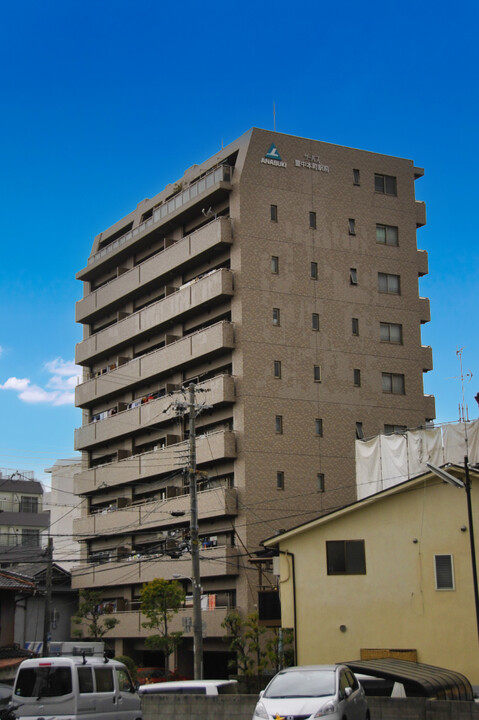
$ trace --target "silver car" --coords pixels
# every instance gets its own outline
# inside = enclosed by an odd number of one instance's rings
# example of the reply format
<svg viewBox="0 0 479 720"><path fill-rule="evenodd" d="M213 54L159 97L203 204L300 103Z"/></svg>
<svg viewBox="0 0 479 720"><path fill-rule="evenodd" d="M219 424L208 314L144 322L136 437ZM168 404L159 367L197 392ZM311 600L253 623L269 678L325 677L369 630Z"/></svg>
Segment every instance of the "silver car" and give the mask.
<svg viewBox="0 0 479 720"><path fill-rule="evenodd" d="M370 715L364 692L353 672L343 665L319 665L315 666L302 666L287 668L278 673L261 693L253 715L253 720L306 720L325 717L329 720L342 720L346 717L350 720L369 720Z"/></svg>

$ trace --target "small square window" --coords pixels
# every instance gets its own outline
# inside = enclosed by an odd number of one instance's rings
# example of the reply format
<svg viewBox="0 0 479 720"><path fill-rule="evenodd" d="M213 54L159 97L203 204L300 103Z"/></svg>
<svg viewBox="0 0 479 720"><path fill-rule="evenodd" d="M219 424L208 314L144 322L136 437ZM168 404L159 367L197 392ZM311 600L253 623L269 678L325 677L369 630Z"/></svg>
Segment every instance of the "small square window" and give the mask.
<svg viewBox="0 0 479 720"><path fill-rule="evenodd" d="M356 438L359 439L364 439L363 424L362 422L356 422Z"/></svg>
<svg viewBox="0 0 479 720"><path fill-rule="evenodd" d="M361 385L361 373L360 369L354 369L353 372L353 376L354 384L357 388L358 387Z"/></svg>
<svg viewBox="0 0 479 720"><path fill-rule="evenodd" d="M272 222L277 222L278 220L278 210L277 205L270 205L270 218Z"/></svg>
<svg viewBox="0 0 479 720"><path fill-rule="evenodd" d="M353 285L358 285L358 281L357 270L356 268L350 268L350 284Z"/></svg>
<svg viewBox="0 0 479 720"><path fill-rule="evenodd" d="M398 394L405 395L405 378L403 374L391 373L382 373L382 391L385 393L394 394Z"/></svg>
<svg viewBox="0 0 479 720"><path fill-rule="evenodd" d="M365 545L364 540L346 540L344 541L326 541L327 569L328 575L344 574L366 574L365 551Z"/></svg>
<svg viewBox="0 0 479 720"><path fill-rule="evenodd" d="M284 472L282 471L277 471L276 476L276 486L278 490L284 490Z"/></svg>
<svg viewBox="0 0 479 720"><path fill-rule="evenodd" d="M317 280L318 278L318 263L316 262L311 262L310 265L310 275L311 279Z"/></svg>
<svg viewBox="0 0 479 720"><path fill-rule="evenodd" d="M279 274L279 257L277 256L272 256L271 259L271 272L274 274Z"/></svg>
<svg viewBox="0 0 479 720"><path fill-rule="evenodd" d="M355 221L354 219L349 219L348 222L349 233L350 235L354 235L356 234Z"/></svg>
<svg viewBox="0 0 479 720"><path fill-rule="evenodd" d="M282 370L281 365L281 361L277 360L275 360L273 364L274 378L279 379L281 378L281 372Z"/></svg>
<svg viewBox="0 0 479 720"><path fill-rule="evenodd" d="M312 330L315 331L320 331L319 315L318 313L312 313Z"/></svg>
<svg viewBox="0 0 479 720"><path fill-rule="evenodd" d="M375 192L390 195L397 196L397 181L396 177L392 176L379 174L375 174L374 178L374 182Z"/></svg>
<svg viewBox="0 0 479 720"><path fill-rule="evenodd" d="M317 365L314 365L314 381L317 382L321 382L321 366Z"/></svg>
<svg viewBox="0 0 479 720"><path fill-rule="evenodd" d="M353 169L353 184L357 186L361 185L360 184L360 170L358 169Z"/></svg>
<svg viewBox="0 0 479 720"><path fill-rule="evenodd" d="M315 421L315 432L316 436L321 437L323 437L323 422L322 418L316 418Z"/></svg>
<svg viewBox="0 0 479 720"><path fill-rule="evenodd" d="M454 590L455 588L454 582L453 561L452 555L446 554L442 555L434 555L435 579L435 590Z"/></svg>
<svg viewBox="0 0 479 720"><path fill-rule="evenodd" d="M309 214L309 227L312 229L316 229L316 212L310 211Z"/></svg>
<svg viewBox="0 0 479 720"><path fill-rule="evenodd" d="M325 482L324 473L317 473L317 491L323 493L325 489Z"/></svg>
<svg viewBox="0 0 479 720"><path fill-rule="evenodd" d="M276 415L275 418L275 431L278 435L283 433L283 416L281 415Z"/></svg>
<svg viewBox="0 0 479 720"><path fill-rule="evenodd" d="M380 322L380 338L381 342L387 342L391 343L402 344L402 325L395 323L386 323Z"/></svg>
<svg viewBox="0 0 479 720"><path fill-rule="evenodd" d="M380 224L376 224L376 243L393 246L398 246L398 227Z"/></svg>
<svg viewBox="0 0 479 720"><path fill-rule="evenodd" d="M378 273L378 291L383 293L392 294L400 294L400 276L391 274L383 273Z"/></svg>
<svg viewBox="0 0 479 720"><path fill-rule="evenodd" d="M358 318L352 318L352 334L356 336L359 336L359 322Z"/></svg>
<svg viewBox="0 0 479 720"><path fill-rule="evenodd" d="M280 325L280 309L278 308L273 308L273 325L278 326Z"/></svg>
<svg viewBox="0 0 479 720"><path fill-rule="evenodd" d="M407 430L407 426L402 425L386 424L384 426L384 433L386 434L390 434L394 433L399 434L404 434Z"/></svg>

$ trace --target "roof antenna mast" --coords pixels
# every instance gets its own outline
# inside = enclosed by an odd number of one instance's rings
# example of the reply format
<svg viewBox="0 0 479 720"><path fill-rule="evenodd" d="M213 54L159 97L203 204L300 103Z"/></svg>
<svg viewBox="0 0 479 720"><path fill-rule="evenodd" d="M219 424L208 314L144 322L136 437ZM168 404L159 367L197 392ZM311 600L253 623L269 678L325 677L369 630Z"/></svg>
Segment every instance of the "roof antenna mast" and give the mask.
<svg viewBox="0 0 479 720"><path fill-rule="evenodd" d="M276 114L275 107L275 103L273 100L273 129L276 133Z"/></svg>

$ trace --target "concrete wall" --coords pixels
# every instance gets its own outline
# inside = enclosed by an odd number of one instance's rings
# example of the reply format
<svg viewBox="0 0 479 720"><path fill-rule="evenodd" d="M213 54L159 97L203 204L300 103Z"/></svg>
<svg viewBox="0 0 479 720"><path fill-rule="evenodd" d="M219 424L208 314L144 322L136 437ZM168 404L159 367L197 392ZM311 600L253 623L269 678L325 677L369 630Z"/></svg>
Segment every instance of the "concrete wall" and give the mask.
<svg viewBox="0 0 479 720"><path fill-rule="evenodd" d="M158 696L146 696L142 698L142 705L144 720L156 720L160 717L165 720L178 717L184 720L195 720L201 717L206 717L210 720L251 720L258 697L249 695L228 695L218 696L182 695ZM470 702L431 701L421 698L396 699L386 698L368 698L372 720L447 720L459 718L463 720L479 719L479 704Z"/></svg>

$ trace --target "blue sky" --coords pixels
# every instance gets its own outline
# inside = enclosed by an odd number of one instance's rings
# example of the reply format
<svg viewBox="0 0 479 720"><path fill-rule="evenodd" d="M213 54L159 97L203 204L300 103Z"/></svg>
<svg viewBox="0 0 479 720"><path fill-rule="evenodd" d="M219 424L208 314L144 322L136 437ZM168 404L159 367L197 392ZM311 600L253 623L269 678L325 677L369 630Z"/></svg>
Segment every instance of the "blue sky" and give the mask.
<svg viewBox="0 0 479 720"><path fill-rule="evenodd" d="M425 376L425 392L435 394L438 422L457 421L461 390L456 349L463 346L463 371L474 375L464 388L471 419L479 416L474 396L479 389L477 283L478 94L477 90L479 5L475 2L379 2L257 1L159 3L154 1L98 0L21 0L3 5L0 38L2 85L0 188L2 249L0 273L0 468L34 469L41 480L56 458L73 456L73 428L81 424L80 412L70 402L75 381L74 346L82 333L74 322L74 304L83 291L74 274L85 265L94 236L134 208L141 199L153 196L195 162L200 162L253 126L272 129L274 101L277 131L409 158L427 171L416 184L416 198L427 202L428 225L418 231L418 247L428 251L430 274L420 281L420 294L430 297L432 321L423 328L423 343L433 346L434 370Z"/></svg>

